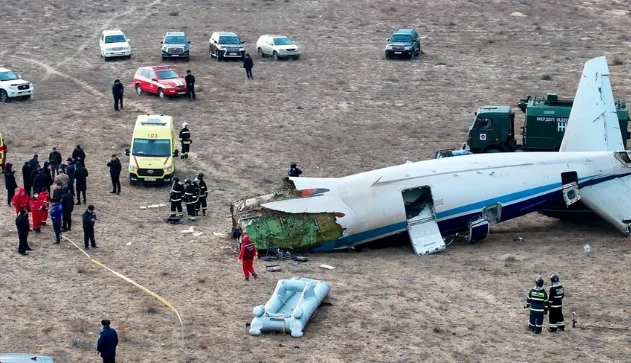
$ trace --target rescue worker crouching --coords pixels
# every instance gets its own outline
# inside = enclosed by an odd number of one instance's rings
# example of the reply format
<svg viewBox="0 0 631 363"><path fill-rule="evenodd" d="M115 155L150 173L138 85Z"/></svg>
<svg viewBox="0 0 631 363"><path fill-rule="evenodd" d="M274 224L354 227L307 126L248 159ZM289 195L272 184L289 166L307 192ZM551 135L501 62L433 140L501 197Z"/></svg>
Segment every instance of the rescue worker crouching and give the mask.
<svg viewBox="0 0 631 363"><path fill-rule="evenodd" d="M202 215L205 216L207 209L207 200L208 192L207 185L203 179L204 175L201 171L197 176L197 177L194 181L198 188L199 195L198 200L195 207L197 215L199 215L200 206L202 211Z"/></svg>
<svg viewBox="0 0 631 363"><path fill-rule="evenodd" d="M564 289L559 280L559 278L556 274L552 274L550 278L552 287L551 285L549 292L549 299L548 303L549 309L549 332L556 332L558 328L558 330L564 331L565 328L563 315L562 310L562 301L564 297Z"/></svg>
<svg viewBox="0 0 631 363"><path fill-rule="evenodd" d="M190 145L192 142L190 135L190 132L188 128L188 124L189 123L185 122L182 124L182 128L179 134L179 141L180 139L182 151L180 157L182 159L188 159L188 153L190 149Z"/></svg>
<svg viewBox="0 0 631 363"><path fill-rule="evenodd" d="M527 307L530 307L529 330L534 332L536 334L540 334L542 330L544 315L547 313L548 297L547 293L543 287L544 281L540 276L535 282L535 287L530 290L527 296Z"/></svg>
<svg viewBox="0 0 631 363"><path fill-rule="evenodd" d="M184 195L185 189L184 185L179 182L179 179L176 175L173 179L173 183L170 195L171 210L170 217L176 217L176 209L177 211L177 217L183 217L182 202L182 198Z"/></svg>
<svg viewBox="0 0 631 363"><path fill-rule="evenodd" d="M188 219L192 221L196 220L195 215L195 205L197 201L197 192L196 188L189 179L185 179L184 186L185 190L184 195L184 201L186 204Z"/></svg>

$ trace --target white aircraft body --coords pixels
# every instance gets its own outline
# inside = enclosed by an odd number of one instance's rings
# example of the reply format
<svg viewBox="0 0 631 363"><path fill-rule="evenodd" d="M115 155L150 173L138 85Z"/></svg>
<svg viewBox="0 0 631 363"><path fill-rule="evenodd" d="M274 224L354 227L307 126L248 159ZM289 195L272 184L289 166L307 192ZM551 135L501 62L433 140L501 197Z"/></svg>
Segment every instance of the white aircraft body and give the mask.
<svg viewBox="0 0 631 363"><path fill-rule="evenodd" d="M564 202L568 206L580 200L592 210L628 236L631 232L631 152L624 151L605 56L586 61L559 153L557 152L526 152L479 154L422 161L389 167L339 178L319 178L297 177L289 178L303 197L259 204L263 208L281 215L314 215L326 213L335 215L335 222L344 230L339 237L331 240L305 241L303 237L295 242L287 241L284 247L302 248L317 252L351 247L402 232L408 231L415 252L420 255L438 252L445 248L443 235L468 230L469 243L487 237L491 225L534 212L550 203ZM248 221L244 218L242 223L247 234ZM266 237L259 232L252 241Z"/></svg>

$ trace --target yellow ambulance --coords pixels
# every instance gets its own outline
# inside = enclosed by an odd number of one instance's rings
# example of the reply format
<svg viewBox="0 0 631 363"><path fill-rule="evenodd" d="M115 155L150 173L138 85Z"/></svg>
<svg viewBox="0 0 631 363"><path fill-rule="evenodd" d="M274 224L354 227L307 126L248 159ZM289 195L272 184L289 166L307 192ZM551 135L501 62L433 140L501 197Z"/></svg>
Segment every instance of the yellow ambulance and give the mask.
<svg viewBox="0 0 631 363"><path fill-rule="evenodd" d="M165 115L138 115L132 135L131 149L125 149L125 155L130 156L129 167L130 184L134 185L139 183L148 184L163 184L170 183L175 171L175 159L178 155L178 151L176 148L176 140L173 117Z"/></svg>

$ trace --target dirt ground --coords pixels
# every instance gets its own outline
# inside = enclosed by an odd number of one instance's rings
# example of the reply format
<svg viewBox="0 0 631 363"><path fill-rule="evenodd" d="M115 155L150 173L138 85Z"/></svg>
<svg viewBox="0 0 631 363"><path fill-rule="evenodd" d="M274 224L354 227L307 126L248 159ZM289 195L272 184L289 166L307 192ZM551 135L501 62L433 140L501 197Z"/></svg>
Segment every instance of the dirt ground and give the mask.
<svg viewBox="0 0 631 363"><path fill-rule="evenodd" d="M96 206L98 248L91 256L170 301L184 319L184 341L176 315L157 300L93 263L70 244L54 245L51 225L31 238L32 253L27 257L18 256L13 212L6 205L0 219L4 227L0 235L0 351L50 354L58 362L98 362L95 346L102 318L109 318L121 337L117 362L433 362L628 361L631 351L629 328L631 244L608 225L573 225L533 215L493 227L490 238L475 246L456 241L440 254L417 258L409 246L357 252L309 255L310 262L296 267L283 262L283 272L266 274L262 260L255 263L261 277L246 284L228 240L213 234L230 232L229 201L245 196L268 192L278 186L291 161L297 161L307 176L334 177L430 157L435 150L461 144L475 109L484 104L516 104L522 96L553 91L573 97L584 61L600 55L608 56L615 96L630 101L631 13L623 1L536 1L489 1L475 0L408 1L186 0L115 0L108 2L35 1L3 3L1 62L36 84L33 100L3 104L0 128L9 143L9 161L19 167L36 152L45 157L54 145L67 157L77 143L87 152L88 201ZM168 188L130 187L125 178L121 196L111 196L107 162L111 153L120 153L125 171L129 160L121 153L129 144L135 117L143 112L162 113L190 123L193 141L190 160L177 163L181 179L204 171L210 190L210 215L193 223L203 236L179 233L188 227L164 224L167 209L140 210L139 206L167 201ZM246 332L253 307L267 302L278 279L293 276L317 278L331 282L330 305L319 308L300 340L276 334L253 337ZM192 40L192 61L173 63L179 72L190 68L198 79L198 102L134 95L130 80L139 66L162 64L159 43L166 30L185 30ZM302 60L278 62L254 57L254 81L247 81L240 63L211 60L206 52L212 31L231 30L242 36L251 55L259 34L282 33L291 36L305 51ZM566 288L565 322L571 324L571 311L577 311L582 327L557 334L528 335L525 295L536 277L556 272ZM395 27L417 27L425 54L418 60L385 61L383 54L386 39ZM108 28L121 28L131 40L133 59L103 63L98 50L99 32ZM112 108L110 87L116 77L126 85L125 111L117 113ZM80 207L75 206L73 231L66 236L81 244ZM336 266L332 271L317 268L322 263ZM591 254L582 252L585 243L591 244Z"/></svg>

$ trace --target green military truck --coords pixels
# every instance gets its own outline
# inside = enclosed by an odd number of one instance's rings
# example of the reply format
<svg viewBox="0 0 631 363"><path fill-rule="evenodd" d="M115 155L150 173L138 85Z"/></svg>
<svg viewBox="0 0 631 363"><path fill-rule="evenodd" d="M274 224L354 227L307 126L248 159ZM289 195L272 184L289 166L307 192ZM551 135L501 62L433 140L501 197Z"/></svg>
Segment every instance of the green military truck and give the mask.
<svg viewBox="0 0 631 363"><path fill-rule="evenodd" d="M521 129L522 137L522 145L517 144L514 122L515 114L510 106L482 106L475 113L475 117L468 130L467 149L474 153L508 152L521 151L558 151L560 147L573 103L573 99L562 99L553 93L549 93L545 96L529 96L519 101L518 107L525 115L524 125ZM625 101L615 100L616 108L625 147L629 138L628 124L629 118L628 110Z"/></svg>

